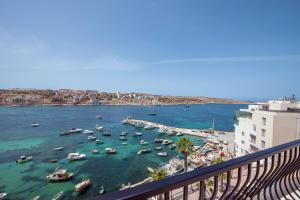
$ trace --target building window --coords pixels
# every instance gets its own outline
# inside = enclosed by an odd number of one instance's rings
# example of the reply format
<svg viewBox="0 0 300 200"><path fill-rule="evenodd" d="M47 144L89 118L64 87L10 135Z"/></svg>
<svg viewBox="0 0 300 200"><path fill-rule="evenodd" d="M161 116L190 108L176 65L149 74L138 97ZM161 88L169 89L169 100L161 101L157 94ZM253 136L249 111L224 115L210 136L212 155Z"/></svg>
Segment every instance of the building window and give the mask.
<svg viewBox="0 0 300 200"><path fill-rule="evenodd" d="M256 136L255 136L251 134L250 135L250 143L251 143L255 144L256 142Z"/></svg>
<svg viewBox="0 0 300 200"><path fill-rule="evenodd" d="M243 149L241 149L241 153L243 153Z"/></svg>
<svg viewBox="0 0 300 200"><path fill-rule="evenodd" d="M241 143L244 144L244 140L242 140Z"/></svg>
<svg viewBox="0 0 300 200"><path fill-rule="evenodd" d="M261 145L262 149L265 149L265 141L261 141Z"/></svg>
<svg viewBox="0 0 300 200"><path fill-rule="evenodd" d="M263 126L267 125L266 124L266 118L264 117L263 116L262 121Z"/></svg>
<svg viewBox="0 0 300 200"><path fill-rule="evenodd" d="M256 132L256 125L253 124L253 131Z"/></svg>
<svg viewBox="0 0 300 200"><path fill-rule="evenodd" d="M265 137L266 133L266 130L264 129L260 130L262 131L262 137Z"/></svg>
<svg viewBox="0 0 300 200"><path fill-rule="evenodd" d="M242 136L246 135L245 134L242 130Z"/></svg>

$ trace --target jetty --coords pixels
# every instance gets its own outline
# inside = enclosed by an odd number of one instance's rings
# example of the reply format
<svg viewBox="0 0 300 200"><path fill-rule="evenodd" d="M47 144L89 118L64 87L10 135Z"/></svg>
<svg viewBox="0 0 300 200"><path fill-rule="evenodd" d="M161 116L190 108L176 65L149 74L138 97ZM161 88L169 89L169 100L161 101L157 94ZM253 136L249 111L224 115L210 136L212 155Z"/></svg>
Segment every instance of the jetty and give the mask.
<svg viewBox="0 0 300 200"><path fill-rule="evenodd" d="M142 120L132 119L127 119L122 123L129 124L135 126L142 127L140 126L147 127L151 127L163 130L167 130L176 133L180 133L188 135L197 136L207 138L211 136L213 134L224 134L229 133L231 132L227 132L214 130L198 129L182 128L173 127L156 123L151 122Z"/></svg>

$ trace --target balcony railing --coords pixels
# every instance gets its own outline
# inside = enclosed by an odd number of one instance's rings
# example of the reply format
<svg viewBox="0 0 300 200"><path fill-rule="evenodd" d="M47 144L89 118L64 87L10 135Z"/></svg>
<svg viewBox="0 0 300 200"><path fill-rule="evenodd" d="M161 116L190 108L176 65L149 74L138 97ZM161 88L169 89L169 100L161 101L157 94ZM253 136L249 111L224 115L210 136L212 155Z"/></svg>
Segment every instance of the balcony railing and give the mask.
<svg viewBox="0 0 300 200"><path fill-rule="evenodd" d="M219 164L213 165L182 174L166 178L162 180L142 185L132 188L120 191L113 192L105 195L96 197L95 199L111 200L120 199L136 199L140 200L145 199L201 199L284 199L300 199L300 140L296 140L288 143L267 149L245 156L233 159Z"/></svg>

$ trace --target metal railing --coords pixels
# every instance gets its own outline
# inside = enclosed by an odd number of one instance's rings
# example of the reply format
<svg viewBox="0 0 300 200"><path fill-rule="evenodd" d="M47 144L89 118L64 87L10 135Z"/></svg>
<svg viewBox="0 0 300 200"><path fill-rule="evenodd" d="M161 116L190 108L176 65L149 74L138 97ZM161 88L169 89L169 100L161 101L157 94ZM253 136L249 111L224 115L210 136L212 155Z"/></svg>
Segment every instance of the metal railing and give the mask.
<svg viewBox="0 0 300 200"><path fill-rule="evenodd" d="M300 199L300 140L296 140L291 142L267 149L251 154L233 159L219 164L213 165L182 174L166 178L162 180L149 183L128 189L114 192L101 196L95 197L95 199L111 200L120 199L139 199L137 200L147 199L169 199L222 199L294 199L292 200Z"/></svg>

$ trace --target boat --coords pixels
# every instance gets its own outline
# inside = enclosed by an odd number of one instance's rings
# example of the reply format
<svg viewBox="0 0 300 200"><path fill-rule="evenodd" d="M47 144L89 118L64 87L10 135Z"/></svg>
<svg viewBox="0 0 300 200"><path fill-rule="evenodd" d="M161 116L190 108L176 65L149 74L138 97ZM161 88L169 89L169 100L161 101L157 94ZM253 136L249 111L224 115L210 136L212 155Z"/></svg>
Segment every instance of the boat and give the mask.
<svg viewBox="0 0 300 200"><path fill-rule="evenodd" d="M100 150L99 149L95 149L91 151L93 154L99 154Z"/></svg>
<svg viewBox="0 0 300 200"><path fill-rule="evenodd" d="M31 127L35 127L33 128L38 127L39 127L39 124L37 123L33 123L35 122L31 123Z"/></svg>
<svg viewBox="0 0 300 200"><path fill-rule="evenodd" d="M52 199L53 200L58 200L62 198L64 193L65 192L61 191L55 195Z"/></svg>
<svg viewBox="0 0 300 200"><path fill-rule="evenodd" d="M140 132L136 132L135 135L138 136L142 136L144 134Z"/></svg>
<svg viewBox="0 0 300 200"><path fill-rule="evenodd" d="M101 186L99 192L100 196L101 195L105 193L105 190L103 186Z"/></svg>
<svg viewBox="0 0 300 200"><path fill-rule="evenodd" d="M6 193L0 193L0 200L2 200L6 199L8 194Z"/></svg>
<svg viewBox="0 0 300 200"><path fill-rule="evenodd" d="M144 129L149 130L157 128L155 126L150 124L151 125L146 125L144 128Z"/></svg>
<svg viewBox="0 0 300 200"><path fill-rule="evenodd" d="M168 147L171 149L175 149L176 148L176 144L172 144Z"/></svg>
<svg viewBox="0 0 300 200"><path fill-rule="evenodd" d="M91 184L91 180L89 179L85 179L87 180L84 180L79 183L74 186L76 187L74 187L76 192L80 193L87 189Z"/></svg>
<svg viewBox="0 0 300 200"><path fill-rule="evenodd" d="M177 136L183 136L184 134L180 132L175 135Z"/></svg>
<svg viewBox="0 0 300 200"><path fill-rule="evenodd" d="M142 145L148 145L148 142L144 141L146 140L141 140L140 143Z"/></svg>
<svg viewBox="0 0 300 200"><path fill-rule="evenodd" d="M104 131L105 130L103 126L97 125L94 127L99 131Z"/></svg>
<svg viewBox="0 0 300 200"><path fill-rule="evenodd" d="M172 136L176 134L173 130L170 129L166 131L166 132L168 136Z"/></svg>
<svg viewBox="0 0 300 200"><path fill-rule="evenodd" d="M120 135L121 136L127 136L128 133L123 131L122 131Z"/></svg>
<svg viewBox="0 0 300 200"><path fill-rule="evenodd" d="M95 140L96 144L103 144L103 141L102 141L98 139Z"/></svg>
<svg viewBox="0 0 300 200"><path fill-rule="evenodd" d="M111 133L107 132L105 132L101 135L106 136L111 136Z"/></svg>
<svg viewBox="0 0 300 200"><path fill-rule="evenodd" d="M163 139L159 138L155 138L154 141L154 143L162 143L163 141Z"/></svg>
<svg viewBox="0 0 300 200"><path fill-rule="evenodd" d="M186 104L185 107L187 107L187 108L191 106L188 104Z"/></svg>
<svg viewBox="0 0 300 200"><path fill-rule="evenodd" d="M127 137L125 136L120 136L120 138L119 139L123 141L126 141L127 139Z"/></svg>
<svg viewBox="0 0 300 200"><path fill-rule="evenodd" d="M168 155L167 152L161 152L157 153L157 154L162 157L166 157Z"/></svg>
<svg viewBox="0 0 300 200"><path fill-rule="evenodd" d="M172 143L172 141L170 140L163 140L162 144L164 145L168 145Z"/></svg>
<svg viewBox="0 0 300 200"><path fill-rule="evenodd" d="M69 130L64 133L69 134L81 133L83 129L75 128L70 128Z"/></svg>
<svg viewBox="0 0 300 200"><path fill-rule="evenodd" d="M84 142L80 140L80 141L77 142L80 144L84 143Z"/></svg>
<svg viewBox="0 0 300 200"><path fill-rule="evenodd" d="M63 169L57 169L52 173L50 173L47 177L46 176L47 180L54 182L65 181L72 179L74 174L72 173L68 173L67 170Z"/></svg>
<svg viewBox="0 0 300 200"><path fill-rule="evenodd" d="M134 127L139 128L143 128L145 126L143 124L139 123L134 125L136 126Z"/></svg>
<svg viewBox="0 0 300 200"><path fill-rule="evenodd" d="M55 163L58 162L58 159L54 159L50 160L51 163Z"/></svg>
<svg viewBox="0 0 300 200"><path fill-rule="evenodd" d="M91 140L96 140L96 137L92 136L88 136L88 138L86 139Z"/></svg>
<svg viewBox="0 0 300 200"><path fill-rule="evenodd" d="M56 147L58 148L53 148L53 151L61 151L65 148L63 147Z"/></svg>
<svg viewBox="0 0 300 200"><path fill-rule="evenodd" d="M155 146L155 150L162 150L162 147L161 146L157 146L156 148Z"/></svg>
<svg viewBox="0 0 300 200"><path fill-rule="evenodd" d="M34 197L30 200L39 200L40 199L40 195ZM1 196L0 198L1 200Z"/></svg>
<svg viewBox="0 0 300 200"><path fill-rule="evenodd" d="M122 142L122 145L127 145L129 143L126 142Z"/></svg>
<svg viewBox="0 0 300 200"><path fill-rule="evenodd" d="M27 156L20 156L20 158L16 160L16 163L21 164L21 163L25 163L31 161L32 161L32 157L31 156L25 157Z"/></svg>
<svg viewBox="0 0 300 200"><path fill-rule="evenodd" d="M116 153L116 149L110 148L105 148L105 152L108 154L115 154Z"/></svg>
<svg viewBox="0 0 300 200"><path fill-rule="evenodd" d="M151 110L146 114L148 115L152 115L153 116L157 115L154 111L154 110L151 106L149 109Z"/></svg>
<svg viewBox="0 0 300 200"><path fill-rule="evenodd" d="M67 159L68 157L69 162L70 161L82 160L86 158L86 154L81 154L77 152L78 153L69 153Z"/></svg>
<svg viewBox="0 0 300 200"><path fill-rule="evenodd" d="M102 116L98 115L97 114L96 119L102 119Z"/></svg>
<svg viewBox="0 0 300 200"><path fill-rule="evenodd" d="M127 116L125 120L124 118L122 121L122 124L129 124L129 116Z"/></svg>
<svg viewBox="0 0 300 200"><path fill-rule="evenodd" d="M152 149L143 149L141 150L140 150L136 153L139 155L152 152Z"/></svg>
<svg viewBox="0 0 300 200"><path fill-rule="evenodd" d="M86 134L94 134L94 132L90 130L84 130L83 133Z"/></svg>

